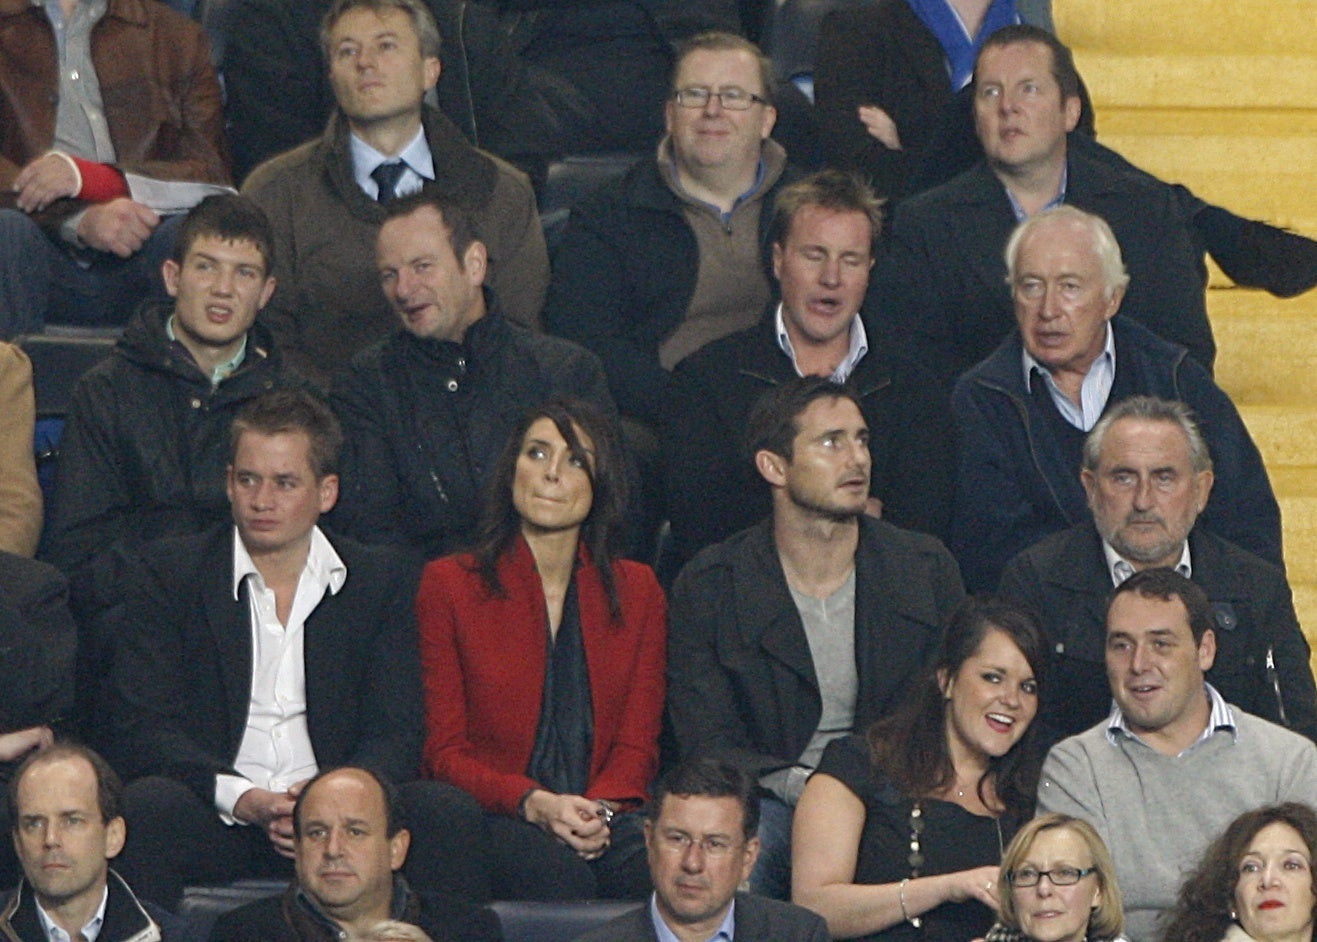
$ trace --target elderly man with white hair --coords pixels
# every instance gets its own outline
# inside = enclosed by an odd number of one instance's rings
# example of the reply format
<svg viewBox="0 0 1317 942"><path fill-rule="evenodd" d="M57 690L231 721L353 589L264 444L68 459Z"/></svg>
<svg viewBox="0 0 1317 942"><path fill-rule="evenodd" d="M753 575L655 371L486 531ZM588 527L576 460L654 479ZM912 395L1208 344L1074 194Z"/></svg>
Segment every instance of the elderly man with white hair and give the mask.
<svg viewBox="0 0 1317 942"><path fill-rule="evenodd" d="M994 589L1007 560L1043 537L1090 518L1079 473L1084 439L1108 407L1136 394L1183 401L1194 411L1215 461L1217 483L1198 525L1282 567L1279 509L1257 449L1232 402L1184 348L1161 339L1130 319L1117 316L1129 281L1114 234L1102 219L1068 205L1034 215L1015 228L1005 252L1018 331L958 381L953 396L953 411L960 433L960 453L950 543L970 592Z"/></svg>

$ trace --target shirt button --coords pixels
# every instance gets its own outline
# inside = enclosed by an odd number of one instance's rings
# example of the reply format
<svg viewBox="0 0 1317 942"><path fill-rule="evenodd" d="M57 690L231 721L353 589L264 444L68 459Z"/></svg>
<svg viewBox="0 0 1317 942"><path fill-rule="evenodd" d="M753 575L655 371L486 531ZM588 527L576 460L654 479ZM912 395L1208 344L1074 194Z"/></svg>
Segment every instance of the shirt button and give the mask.
<svg viewBox="0 0 1317 942"><path fill-rule="evenodd" d="M200 408L202 404L200 398L193 398L189 401L192 408L196 409Z"/></svg>
<svg viewBox="0 0 1317 942"><path fill-rule="evenodd" d="M76 81L80 78L79 72L76 68L70 71L70 77L72 81Z"/></svg>

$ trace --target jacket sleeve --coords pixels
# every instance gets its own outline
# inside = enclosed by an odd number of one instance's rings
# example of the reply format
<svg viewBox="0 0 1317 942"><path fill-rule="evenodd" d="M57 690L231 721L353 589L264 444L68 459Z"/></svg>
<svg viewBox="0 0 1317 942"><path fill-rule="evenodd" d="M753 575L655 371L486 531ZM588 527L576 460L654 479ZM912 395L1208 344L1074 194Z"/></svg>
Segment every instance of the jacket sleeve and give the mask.
<svg viewBox="0 0 1317 942"><path fill-rule="evenodd" d="M127 780L146 775L163 775L184 782L210 808L215 800L215 777L219 774L240 775L227 760L204 747L187 732L186 712L196 699L187 686L191 672L184 666L196 653L187 651L182 628L193 614L186 611L185 597L190 595L170 578L166 568L173 562L166 559L163 565L135 557L126 602L110 611L116 640L112 671L114 706L113 711L114 765ZM214 709L223 710L223 704L214 704Z"/></svg>
<svg viewBox="0 0 1317 942"><path fill-rule="evenodd" d="M526 175L501 161L497 161L498 174L487 215L490 223L481 227L489 253L489 283L509 319L533 330L540 329L540 317L549 280L549 265L546 245L536 206L534 193Z"/></svg>
<svg viewBox="0 0 1317 942"><path fill-rule="evenodd" d="M563 240L555 255L552 279L544 312L544 324L551 333L576 341L595 353L601 359L615 402L622 413L653 422L657 419L657 404L669 374L659 364L657 352L658 338L645 345L635 337L636 312L623 255L629 248L618 220L623 210L602 200L598 195L585 206L573 210Z"/></svg>
<svg viewBox="0 0 1317 942"><path fill-rule="evenodd" d="M650 568L626 564L617 570L627 581L628 591L634 585L634 597L626 601L631 611L622 613L624 618L633 618L639 623L639 648L633 655L626 700L620 707L622 718L606 759L597 777L587 785L586 797L643 801L658 768L658 745L664 705L667 619L663 592Z"/></svg>
<svg viewBox="0 0 1317 942"><path fill-rule="evenodd" d="M1199 520L1199 525L1261 557L1284 571L1280 512L1263 460L1235 405L1195 360L1185 358L1180 364L1176 380L1181 397L1195 412L1214 464L1215 482L1208 504Z"/></svg>
<svg viewBox="0 0 1317 942"><path fill-rule="evenodd" d="M727 612L730 593L721 568L701 566L698 560L680 574L672 592L669 622L668 679L667 703L671 724L682 757L713 756L734 764L756 780L764 773L791 766L792 762L758 750L751 742L750 732L739 711L737 693L719 658L717 641L722 621Z"/></svg>
<svg viewBox="0 0 1317 942"><path fill-rule="evenodd" d="M132 421L119 407L110 383L103 382L96 372L83 377L74 389L60 444L59 470L47 529L46 556L70 576L95 556L136 531L132 487L120 443L119 421Z"/></svg>
<svg viewBox="0 0 1317 942"><path fill-rule="evenodd" d="M459 636L463 617L471 617L459 610L460 604L449 581L453 573L442 560L426 566L416 604L419 627L426 710L426 740L424 750L424 767L428 777L452 783L472 795L487 811L516 816L521 796L540 785L526 775L500 772L476 758L469 735L468 710L469 697Z"/></svg>
<svg viewBox="0 0 1317 942"><path fill-rule="evenodd" d="M972 593L993 590L998 582L1003 564L1047 534L1039 509L1035 507L1021 479L1029 472L1020 466L1021 458L1014 453L1007 433L1011 424L1020 422L1017 416L988 408L986 394L968 382L959 385L952 401L958 435L958 468L948 544L958 563L967 589Z"/></svg>
<svg viewBox="0 0 1317 942"><path fill-rule="evenodd" d="M35 413L31 364L26 354L19 347L0 343L0 550L30 557L36 550L42 524L42 497L36 474L33 436Z"/></svg>
<svg viewBox="0 0 1317 942"><path fill-rule="evenodd" d="M212 64L210 44L204 30L191 21L186 21L181 29L168 31L163 35L177 38L177 46L169 51L174 59L168 105L175 111L172 119L178 123L169 129L176 138L172 143L169 156L149 156L139 161L126 161L123 169L158 179L225 184L230 182L224 127L223 96L217 74Z"/></svg>
<svg viewBox="0 0 1317 942"><path fill-rule="evenodd" d="M881 461L881 471L877 473L884 518L898 526L944 537L950 520L956 463L955 435L947 396L924 371L911 364L895 373L894 381L898 386L898 394L889 418L895 427L888 453L874 456L876 466Z"/></svg>
<svg viewBox="0 0 1317 942"><path fill-rule="evenodd" d="M373 364L352 365L334 386L330 402L343 428L343 447L340 462L340 496L331 514L335 528L346 535L370 543L402 544L406 542L403 518L402 494L392 448L385 430L392 426L385 414L383 371Z"/></svg>
<svg viewBox="0 0 1317 942"><path fill-rule="evenodd" d="M1281 700L1285 708L1288 728L1317 742L1317 689L1310 665L1311 651L1295 614L1292 591L1284 578L1278 571L1269 592L1259 587L1253 598L1265 606L1260 614L1260 625L1272 653Z"/></svg>
<svg viewBox="0 0 1317 942"><path fill-rule="evenodd" d="M882 23L871 5L862 8L833 10L824 17L819 32L814 78L822 147L830 165L854 169L864 174L880 195L890 195L895 185L903 187L913 168L909 150L891 150L870 134L857 115L861 105L874 105L884 108L895 121L893 105L884 100L884 51L889 46L880 29ZM897 127L898 134L907 134L911 129Z"/></svg>
<svg viewBox="0 0 1317 942"><path fill-rule="evenodd" d="M420 664L417 648L418 631L414 608L419 561L392 549L387 552L388 565L382 571L368 572L379 602L374 611L374 635L367 656L370 662L361 666L361 691L356 704L361 716L360 732L348 764L378 769L400 783L417 778L424 734Z"/></svg>

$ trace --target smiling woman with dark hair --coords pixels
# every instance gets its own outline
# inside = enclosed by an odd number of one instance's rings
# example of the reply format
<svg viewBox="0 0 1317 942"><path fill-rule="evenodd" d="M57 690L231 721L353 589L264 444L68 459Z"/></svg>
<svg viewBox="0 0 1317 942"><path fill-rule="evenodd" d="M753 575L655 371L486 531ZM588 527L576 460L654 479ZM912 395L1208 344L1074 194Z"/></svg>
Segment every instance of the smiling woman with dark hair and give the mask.
<svg viewBox="0 0 1317 942"><path fill-rule="evenodd" d="M1207 850L1199 867L1184 883L1163 939L1168 942L1311 942L1317 905L1312 872L1313 855L1317 848L1317 812L1305 804L1291 802L1250 811L1236 818Z"/></svg>
<svg viewBox="0 0 1317 942"><path fill-rule="evenodd" d="M613 423L581 401L561 398L530 412L514 432L493 473L475 551L437 560L426 568L417 602L426 695L426 774L469 791L488 812L495 897L524 899L641 898L649 889L639 810L657 768L659 728L664 696L666 613L663 594L650 568L616 558L625 496L625 461Z"/></svg>

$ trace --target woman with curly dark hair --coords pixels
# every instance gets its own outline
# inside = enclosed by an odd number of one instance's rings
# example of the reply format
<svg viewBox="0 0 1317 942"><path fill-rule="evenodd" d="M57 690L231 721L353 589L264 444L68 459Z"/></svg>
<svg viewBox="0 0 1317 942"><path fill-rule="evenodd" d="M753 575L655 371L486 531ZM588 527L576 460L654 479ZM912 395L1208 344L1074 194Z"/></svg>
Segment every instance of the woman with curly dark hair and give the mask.
<svg viewBox="0 0 1317 942"><path fill-rule="evenodd" d="M639 810L657 769L660 720L664 698L666 612L663 593L649 567L617 557L623 517L626 463L613 423L578 399L553 400L526 416L510 440L493 474L475 551L437 559L425 569L417 601L426 702L425 769L429 776L465 789L484 807L490 835L485 849L492 855L495 896L520 899L641 898L650 890Z"/></svg>
<svg viewBox="0 0 1317 942"><path fill-rule="evenodd" d="M823 914L834 939L959 942L984 935L999 905L998 868L1006 842L1033 815L1040 762L1032 728L1046 656L1043 639L1033 619L1009 603L993 598L968 598L951 615L939 657L899 712L875 724L867 737L851 736L831 742L798 803L793 830L793 901Z"/></svg>
<svg viewBox="0 0 1317 942"><path fill-rule="evenodd" d="M1312 864L1317 845L1317 811L1305 804L1291 802L1247 812L1236 819L1207 850L1200 866L1184 883L1164 937L1167 942L1311 942L1317 901L1314 891Z"/></svg>

